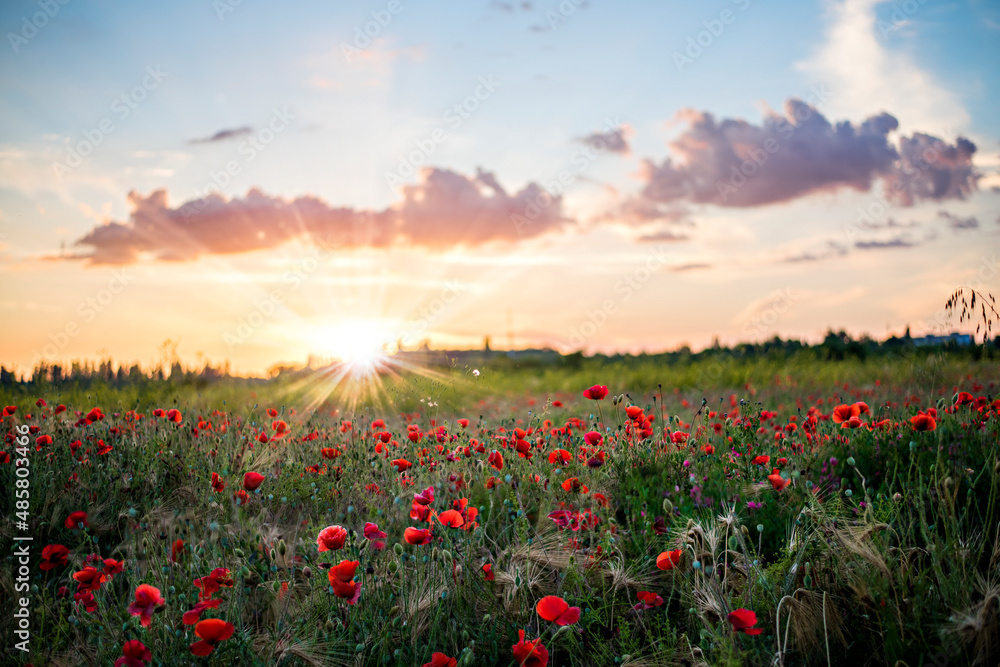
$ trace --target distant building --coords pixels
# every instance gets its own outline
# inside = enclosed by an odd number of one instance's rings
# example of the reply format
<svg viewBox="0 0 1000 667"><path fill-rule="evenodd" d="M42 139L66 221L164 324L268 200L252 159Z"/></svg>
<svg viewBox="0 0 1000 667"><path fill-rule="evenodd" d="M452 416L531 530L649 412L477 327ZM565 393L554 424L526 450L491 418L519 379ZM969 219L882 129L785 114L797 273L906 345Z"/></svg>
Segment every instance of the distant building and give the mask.
<svg viewBox="0 0 1000 667"><path fill-rule="evenodd" d="M959 346L964 346L971 345L973 341L971 335L967 334L952 333L944 336L926 336L912 339L913 345L920 347L927 346L953 344Z"/></svg>

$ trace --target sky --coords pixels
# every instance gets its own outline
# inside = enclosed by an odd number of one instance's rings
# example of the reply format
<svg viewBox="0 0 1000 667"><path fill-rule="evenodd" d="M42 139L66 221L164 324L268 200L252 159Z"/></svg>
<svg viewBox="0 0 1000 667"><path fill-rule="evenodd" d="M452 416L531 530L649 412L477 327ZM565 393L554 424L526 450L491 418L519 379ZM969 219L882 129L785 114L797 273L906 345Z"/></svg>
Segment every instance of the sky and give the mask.
<svg viewBox="0 0 1000 667"><path fill-rule="evenodd" d="M434 348L549 347L565 352L649 352L787 337L816 341L830 328L881 338L910 328L914 336L963 329L941 309L956 287L1000 290L1000 4L986 1L882 0L656 2L624 0L499 1L379 0L343 3L248 0L179 0L169 3L100 3L81 0L13 0L0 5L0 281L0 363L27 373L35 364L106 358L151 367L173 349L188 365L229 361L234 372L258 375L271 365L429 344Z"/></svg>

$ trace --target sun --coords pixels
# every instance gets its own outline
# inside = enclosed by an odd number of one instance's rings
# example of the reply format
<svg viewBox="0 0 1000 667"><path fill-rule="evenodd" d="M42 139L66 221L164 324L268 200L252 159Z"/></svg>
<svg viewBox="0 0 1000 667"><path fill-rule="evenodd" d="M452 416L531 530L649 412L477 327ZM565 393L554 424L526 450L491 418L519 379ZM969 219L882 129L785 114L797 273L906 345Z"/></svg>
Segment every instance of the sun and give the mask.
<svg viewBox="0 0 1000 667"><path fill-rule="evenodd" d="M336 324L325 328L320 335L320 343L324 352L338 362L345 364L353 375L367 375L378 371L388 358L386 350L388 342L388 329L384 324L373 320L353 320Z"/></svg>

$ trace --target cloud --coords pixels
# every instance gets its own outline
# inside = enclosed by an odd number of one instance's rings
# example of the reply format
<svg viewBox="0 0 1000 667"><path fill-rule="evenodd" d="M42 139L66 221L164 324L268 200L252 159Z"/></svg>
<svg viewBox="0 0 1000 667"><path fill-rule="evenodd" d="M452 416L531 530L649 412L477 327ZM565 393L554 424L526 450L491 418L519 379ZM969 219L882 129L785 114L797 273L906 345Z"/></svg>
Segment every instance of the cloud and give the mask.
<svg viewBox="0 0 1000 667"><path fill-rule="evenodd" d="M132 209L129 220L97 226L74 244L86 250L61 259L86 259L92 264L128 264L147 258L163 261L191 261L200 256L239 253L276 247L290 240L305 237L329 247L368 247L421 246L441 249L521 240L556 230L573 223L562 214L562 198L551 197L533 182L513 194L507 192L490 173L479 170L473 178L444 169L424 168L416 184L402 187L401 200L384 210L370 211L331 206L313 195L286 200L252 189L242 198L227 199L214 194L173 208L169 204L167 190L157 190L146 196L133 192L128 196ZM525 216L527 211L534 215L526 225L515 225L516 216Z"/></svg>
<svg viewBox="0 0 1000 667"><path fill-rule="evenodd" d="M892 21L877 20L876 6L889 0L840 0L828 3L830 20L825 39L809 59L796 65L814 81L821 81L836 92L825 107L833 114L844 117L864 116L882 110L896 110L902 127L909 132L921 128L950 136L968 129L970 117L959 99L932 75L918 66L911 54L925 50L918 36L899 53L890 51L886 45L895 42L887 38L895 33ZM918 11L932 11L921 2Z"/></svg>
<svg viewBox="0 0 1000 667"><path fill-rule="evenodd" d="M189 143L194 144L211 143L233 139L248 135L252 132L252 128L247 126L237 128L220 130L210 137L192 139Z"/></svg>
<svg viewBox="0 0 1000 667"><path fill-rule="evenodd" d="M599 151L607 151L622 154L627 154L631 151L628 141L628 137L631 133L629 126L623 126L606 132L595 132L584 136L578 141Z"/></svg>
<svg viewBox="0 0 1000 667"><path fill-rule="evenodd" d="M831 124L814 106L792 98L785 103L784 116L770 111L759 126L740 119L717 119L710 113L684 109L677 117L690 125L670 146L680 162L668 157L660 163L645 159L639 176L645 182L637 209L655 209L662 205L682 201L731 207L752 207L784 202L816 193L846 188L869 191L878 179L885 182L888 197L899 205L911 205L921 199L938 201L951 198L963 198L975 189L977 176L971 161L976 145L961 137L953 144L923 133L901 138L898 150L888 138L898 125L896 117L883 112L856 125L846 121Z"/></svg>
<svg viewBox="0 0 1000 667"><path fill-rule="evenodd" d="M684 241L690 240L690 237L685 235L676 233L669 229L662 229L639 236L637 240L640 242L661 242Z"/></svg>
<svg viewBox="0 0 1000 667"><path fill-rule="evenodd" d="M673 266L668 269L672 272L684 272L711 268L713 266L708 263L689 263L685 264Z"/></svg>
<svg viewBox="0 0 1000 667"><path fill-rule="evenodd" d="M916 247L919 243L902 236L886 240L859 241L855 243L855 248L862 250L902 248Z"/></svg>
<svg viewBox="0 0 1000 667"><path fill-rule="evenodd" d="M977 218L973 216L966 218L962 218L944 210L938 211L938 217L946 222L949 227L957 231L964 230L975 229L979 228L980 224Z"/></svg>

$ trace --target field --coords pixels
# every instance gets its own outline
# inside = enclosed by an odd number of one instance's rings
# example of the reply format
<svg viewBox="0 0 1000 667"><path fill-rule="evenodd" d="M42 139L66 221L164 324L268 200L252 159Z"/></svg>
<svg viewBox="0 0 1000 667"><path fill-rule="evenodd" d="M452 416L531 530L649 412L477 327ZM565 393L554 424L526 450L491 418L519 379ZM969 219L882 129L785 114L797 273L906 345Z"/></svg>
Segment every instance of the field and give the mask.
<svg viewBox="0 0 1000 667"><path fill-rule="evenodd" d="M941 351L827 361L802 352L743 359L707 356L681 363L653 359L583 360L548 367L499 362L385 377L378 393L306 373L262 383L231 379L7 385L0 396L5 437L0 463L5 533L19 538L0 575L3 619L15 619L5 635L5 664L62 665L565 665L997 665L1000 624L1000 408L997 360ZM16 631L28 625L31 638L20 651Z"/></svg>

